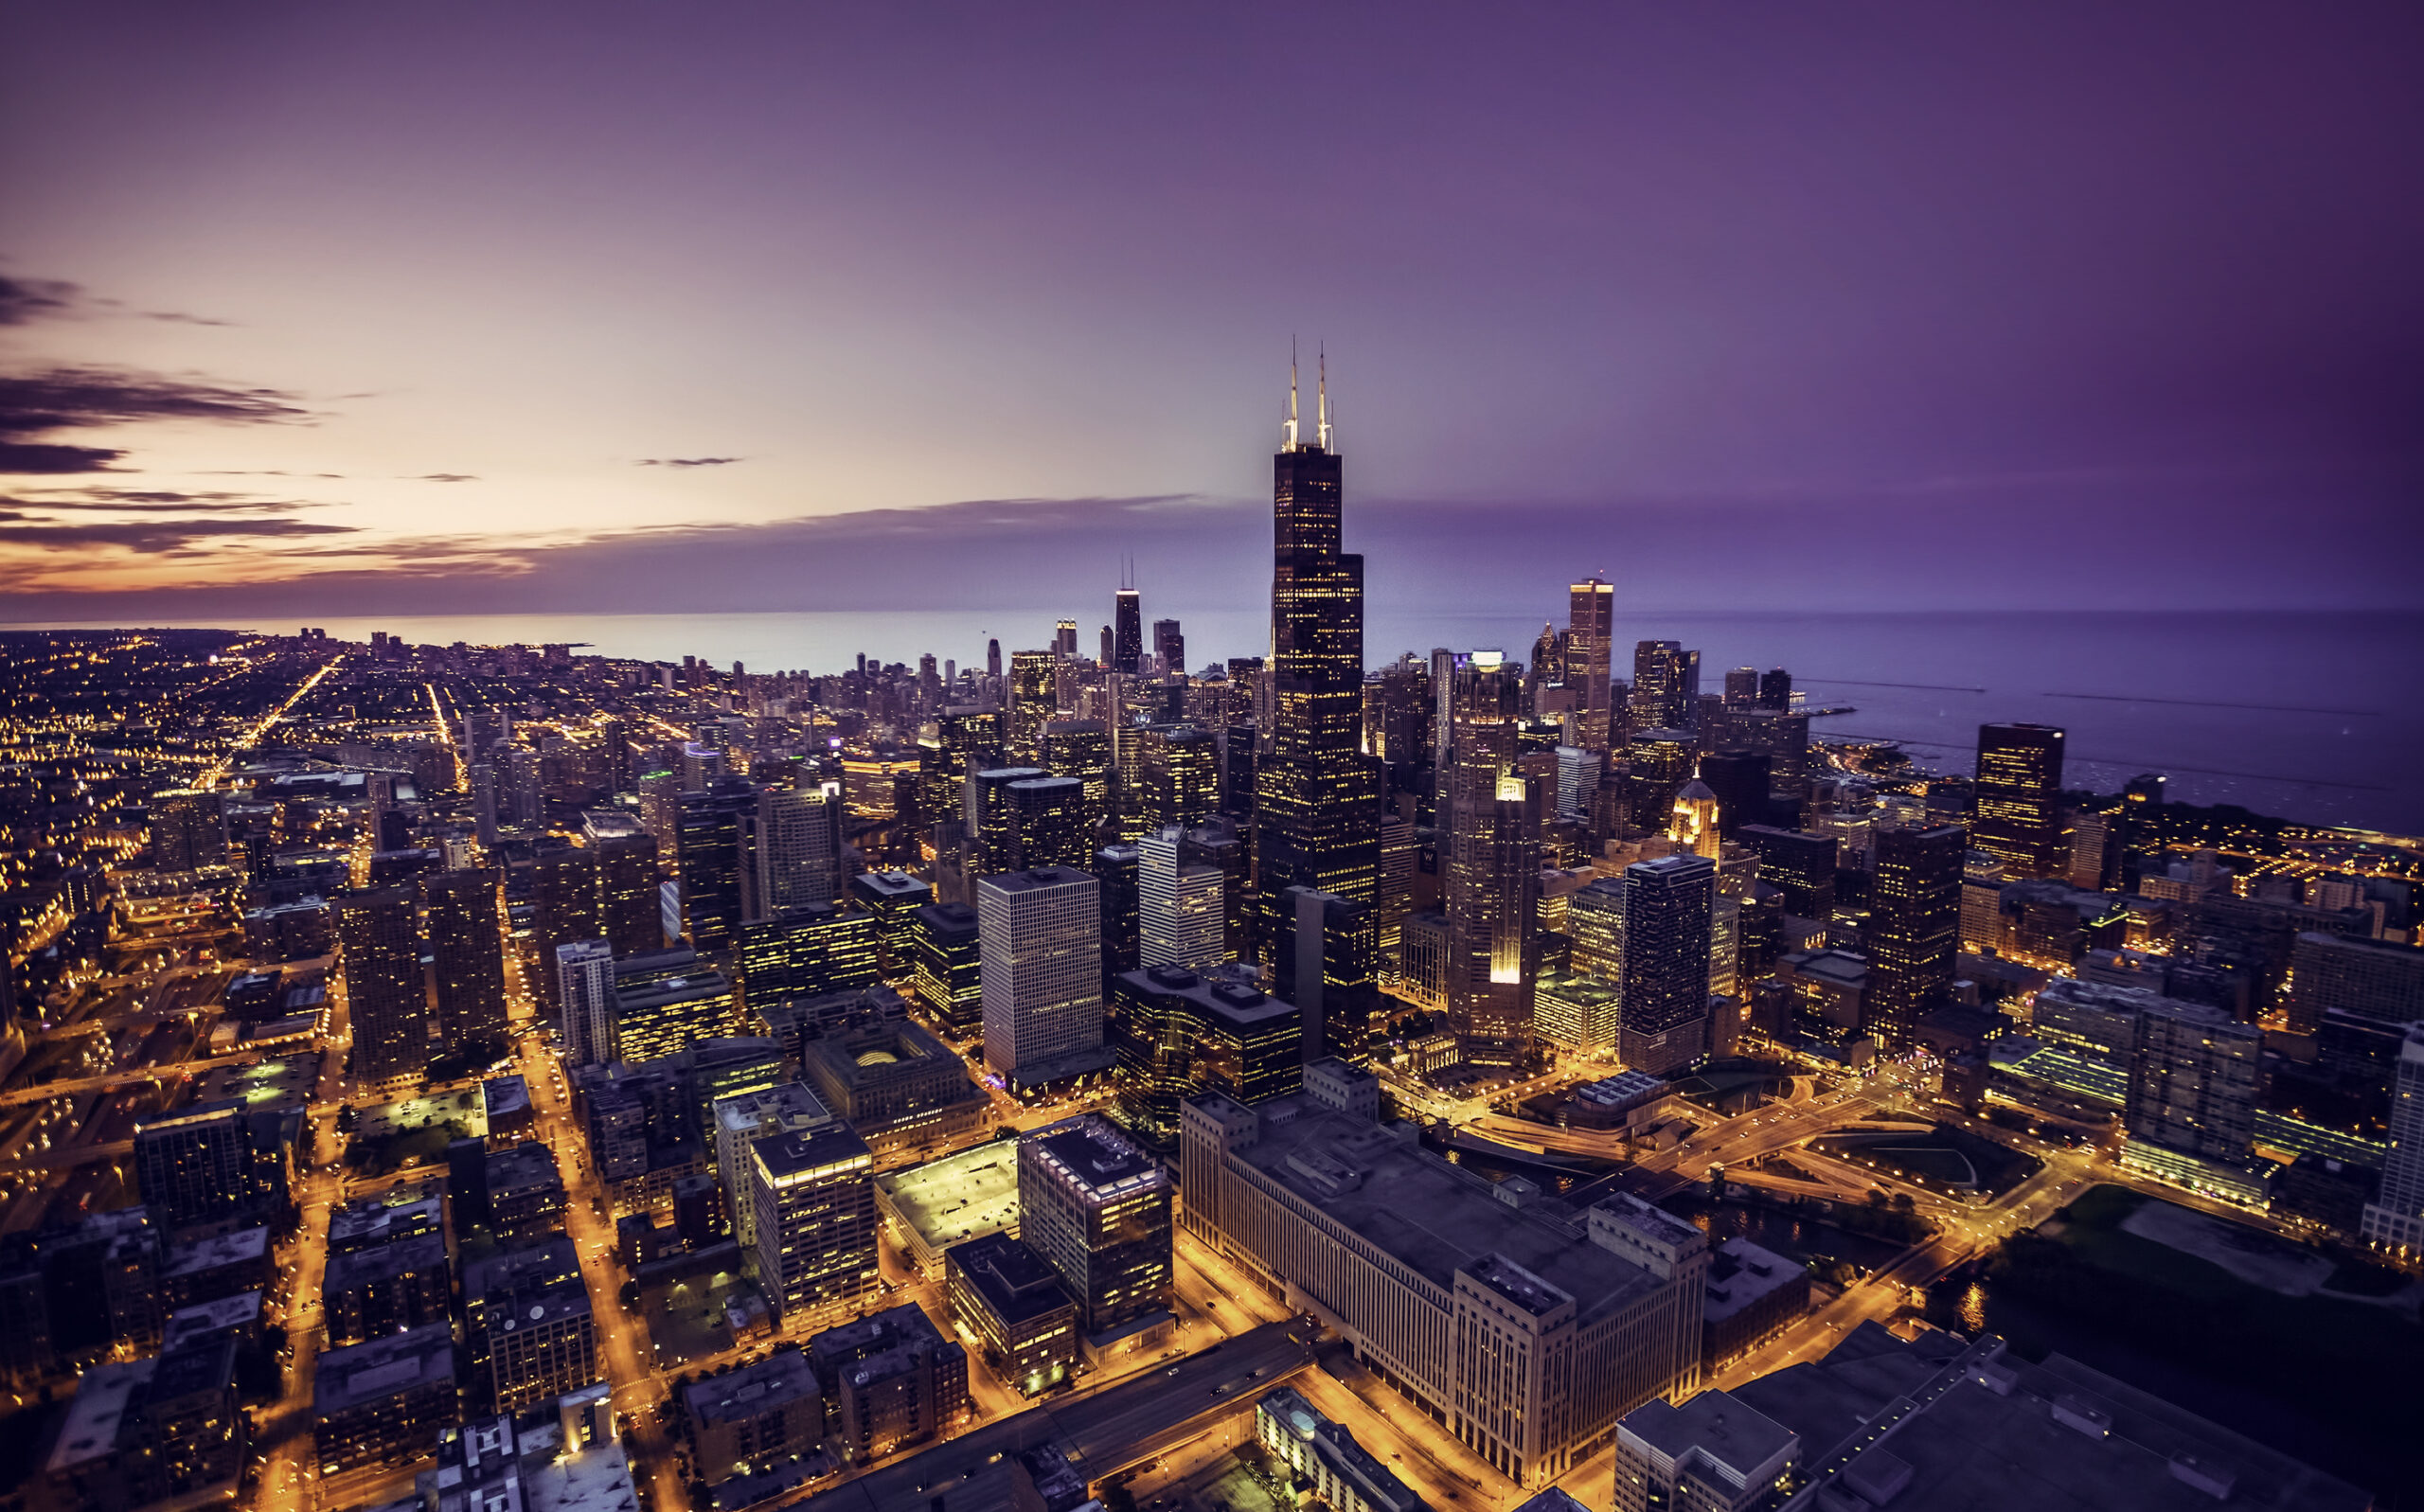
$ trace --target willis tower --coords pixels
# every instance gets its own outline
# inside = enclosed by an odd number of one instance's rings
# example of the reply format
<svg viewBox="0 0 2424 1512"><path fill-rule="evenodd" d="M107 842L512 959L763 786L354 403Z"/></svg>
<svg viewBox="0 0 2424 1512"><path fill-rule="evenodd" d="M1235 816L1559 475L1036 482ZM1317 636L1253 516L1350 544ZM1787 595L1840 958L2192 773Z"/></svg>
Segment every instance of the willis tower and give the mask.
<svg viewBox="0 0 2424 1512"><path fill-rule="evenodd" d="M1288 418L1274 463L1274 565L1271 657L1274 700L1271 748L1257 771L1256 840L1258 930L1265 964L1279 972L1278 954L1296 951L1299 921L1312 921L1298 887L1328 895L1345 905L1323 903L1328 930L1369 935L1379 879L1379 776L1361 753L1363 681L1364 577L1362 556L1342 553L1342 465L1332 447L1324 366L1318 385L1316 439L1300 440L1295 373L1292 363ZM1370 940L1329 940L1326 976L1363 977L1369 971Z"/></svg>

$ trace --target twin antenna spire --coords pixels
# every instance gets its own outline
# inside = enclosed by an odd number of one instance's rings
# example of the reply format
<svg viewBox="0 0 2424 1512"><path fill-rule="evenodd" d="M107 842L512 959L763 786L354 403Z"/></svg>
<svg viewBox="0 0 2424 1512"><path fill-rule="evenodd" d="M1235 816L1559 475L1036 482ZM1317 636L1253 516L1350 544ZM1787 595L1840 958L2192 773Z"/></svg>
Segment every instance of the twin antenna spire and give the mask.
<svg viewBox="0 0 2424 1512"><path fill-rule="evenodd" d="M1292 337L1291 372L1287 414L1283 426L1283 451L1292 452L1300 449L1300 426L1298 407L1298 360L1295 342ZM1327 399L1326 371L1326 349L1317 347L1317 447L1325 452L1330 450L1333 429Z"/></svg>

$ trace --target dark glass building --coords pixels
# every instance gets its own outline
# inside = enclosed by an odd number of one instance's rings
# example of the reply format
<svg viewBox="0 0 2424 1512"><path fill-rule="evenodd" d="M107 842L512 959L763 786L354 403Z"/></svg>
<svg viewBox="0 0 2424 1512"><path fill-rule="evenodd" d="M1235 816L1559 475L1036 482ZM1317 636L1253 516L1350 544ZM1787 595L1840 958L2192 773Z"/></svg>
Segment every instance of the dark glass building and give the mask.
<svg viewBox="0 0 2424 1512"><path fill-rule="evenodd" d="M2009 877L2023 880L2064 877L2068 867L2068 845L2063 831L2060 803L2065 733L2060 728L2028 723L1992 723L1980 726L1970 845L2003 862Z"/></svg>
<svg viewBox="0 0 2424 1512"><path fill-rule="evenodd" d="M1873 875L1869 891L1870 918L1864 940L1869 966L1866 1003L1867 1025L1891 1049L1907 1044L1920 1017L1947 1004L1956 968L1967 832L1957 825L1886 831L1875 835L1872 845Z"/></svg>
<svg viewBox="0 0 2424 1512"><path fill-rule="evenodd" d="M1291 413L1274 463L1274 569L1273 597L1271 746L1257 765L1256 866L1261 948L1266 957L1280 934L1278 915L1288 887L1303 885L1367 905L1376 898L1379 869L1379 780L1361 751L1364 667L1364 564L1361 555L1342 553L1343 472L1341 456L1330 449L1325 390L1315 441L1299 440L1292 377Z"/></svg>

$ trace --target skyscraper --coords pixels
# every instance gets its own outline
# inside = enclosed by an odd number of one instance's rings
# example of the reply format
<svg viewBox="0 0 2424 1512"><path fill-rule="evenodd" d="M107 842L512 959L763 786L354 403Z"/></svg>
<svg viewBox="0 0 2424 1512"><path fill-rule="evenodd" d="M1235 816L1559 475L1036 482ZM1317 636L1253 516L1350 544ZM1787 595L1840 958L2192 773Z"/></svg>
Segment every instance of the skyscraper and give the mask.
<svg viewBox="0 0 2424 1512"><path fill-rule="evenodd" d="M1063 866L985 877L977 884L986 1062L1019 1089L1106 1069L1110 1057L1105 1047L1098 884L1092 876Z"/></svg>
<svg viewBox="0 0 2424 1512"><path fill-rule="evenodd" d="M1137 844L1138 963L1145 968L1167 966L1200 971L1227 959L1224 904L1225 876L1219 867L1191 855L1185 829L1173 824L1150 830Z"/></svg>
<svg viewBox="0 0 2424 1512"><path fill-rule="evenodd" d="M2395 1071L2389 1131L2390 1146L2376 1201L2366 1204L2362 1216L2362 1236L2407 1257L2424 1250L2424 1023L2409 1024L2401 1042Z"/></svg>
<svg viewBox="0 0 2424 1512"><path fill-rule="evenodd" d="M706 791L683 792L680 799L680 892L683 925L691 947L705 955L724 952L734 945L745 916L745 837L753 820L757 793L747 778L725 776L712 779Z"/></svg>
<svg viewBox="0 0 2424 1512"><path fill-rule="evenodd" d="M1116 592L1114 600L1113 670L1131 677L1139 673L1143 650L1143 639L1140 595L1137 589L1123 587Z"/></svg>
<svg viewBox="0 0 2424 1512"><path fill-rule="evenodd" d="M555 948L552 962L566 1061L575 1066L605 1063L619 1058L615 1034L614 953L606 939L570 941Z"/></svg>
<svg viewBox="0 0 2424 1512"><path fill-rule="evenodd" d="M1886 830L1875 835L1872 845L1873 875L1869 888L1870 918L1865 939L1869 963L1865 1014L1873 1030L1892 1049L1907 1044L1918 1019L1948 1002L1960 945L1960 914L1967 833L1960 826L1940 826L1923 829Z"/></svg>
<svg viewBox="0 0 2424 1512"><path fill-rule="evenodd" d="M1091 719L1053 720L1043 727L1042 756L1044 769L1053 776L1077 778L1083 784L1089 834L1096 834L1111 815L1115 777L1108 731L1103 720Z"/></svg>
<svg viewBox="0 0 2424 1512"><path fill-rule="evenodd" d="M1756 706L1758 701L1759 674L1756 667L1746 666L1729 669L1724 676L1723 702L1730 707L1750 705Z"/></svg>
<svg viewBox="0 0 2424 1512"><path fill-rule="evenodd" d="M352 1034L355 1076L365 1081L377 1081L421 1072L431 1054L424 970L420 959L417 913L418 890L406 884L348 895L338 904L343 979Z"/></svg>
<svg viewBox="0 0 2424 1512"><path fill-rule="evenodd" d="M1631 864L1626 868L1623 994L1618 1056L1626 1066L1664 1076L1689 1066L1705 1055L1715 868L1708 859L1694 855L1676 855Z"/></svg>
<svg viewBox="0 0 2424 1512"><path fill-rule="evenodd" d="M1574 706L1577 717L1579 745L1594 752L1609 750L1612 740L1611 668L1613 624L1613 587L1595 577L1570 586L1570 611L1564 670L1566 683L1575 689Z"/></svg>
<svg viewBox="0 0 2424 1512"><path fill-rule="evenodd" d="M2026 723L1990 723L1980 726L1970 845L2004 863L2009 876L2020 880L2059 878L2067 870L2068 849L2061 827L2060 802L2065 732L2056 727Z"/></svg>
<svg viewBox="0 0 2424 1512"><path fill-rule="evenodd" d="M1378 781L1361 753L1363 658L1363 558L1342 552L1342 461L1331 446L1325 378L1318 392L1316 439L1307 444L1299 436L1292 366L1289 413L1274 463L1274 561L1273 596L1271 749L1257 762L1257 892L1261 916L1258 936L1266 955L1278 936L1283 896L1291 886L1305 885L1368 906L1374 899L1378 880Z"/></svg>
<svg viewBox="0 0 2424 1512"><path fill-rule="evenodd" d="M1011 808L1015 847L1010 863L1011 869L1055 866L1081 868L1090 861L1096 848L1085 783L1078 777L1043 775L1008 784L1007 791Z"/></svg>
<svg viewBox="0 0 2424 1512"><path fill-rule="evenodd" d="M1475 651L1454 673L1452 705L1452 765L1447 783L1447 829L1441 862L1450 940L1448 1015L1463 1059L1474 1065L1514 1066L1524 1063L1531 1050L1537 956L1534 925L1540 865L1541 796L1538 784L1516 770L1517 725L1522 717L1522 689L1514 671L1494 649Z"/></svg>
<svg viewBox="0 0 2424 1512"><path fill-rule="evenodd" d="M1024 762L1041 761L1044 728L1056 715L1057 666L1053 651L1038 649L1015 651L1011 658L1010 716L1009 745L1012 753Z"/></svg>
<svg viewBox="0 0 2424 1512"><path fill-rule="evenodd" d="M1173 1182L1163 1167L1099 1114L1087 1113L1026 1132L1019 1140L1020 1237L1052 1266L1079 1303L1079 1328L1096 1349L1138 1323L1166 1312L1172 1273Z"/></svg>
<svg viewBox="0 0 2424 1512"><path fill-rule="evenodd" d="M1283 916L1289 929L1275 950L1274 995L1295 1005L1300 1013L1302 1059L1308 1063L1329 1057L1360 1067L1369 1060L1372 1023L1379 1010L1377 935L1361 904L1307 888L1292 888Z"/></svg>
<svg viewBox="0 0 2424 1512"><path fill-rule="evenodd" d="M1699 694L1699 651L1686 649L1673 640L1643 640L1636 644L1633 685L1631 694L1631 725L1635 729L1692 729Z"/></svg>
<svg viewBox="0 0 2424 1512"><path fill-rule="evenodd" d="M1154 653L1160 660L1164 673L1183 673L1185 668L1185 642L1180 621L1176 619L1163 619L1152 622L1152 642Z"/></svg>
<svg viewBox="0 0 2424 1512"><path fill-rule="evenodd" d="M1078 633L1076 620L1064 618L1057 621L1053 649L1057 656L1073 659L1078 653Z"/></svg>
<svg viewBox="0 0 2424 1512"><path fill-rule="evenodd" d="M507 1018L502 924L502 872L485 867L435 875L422 880L438 1034L450 1048L474 1039L503 1040Z"/></svg>
<svg viewBox="0 0 2424 1512"><path fill-rule="evenodd" d="M155 867L166 872L185 872L225 863L227 842L220 793L205 790L175 789L152 794L148 805Z"/></svg>
<svg viewBox="0 0 2424 1512"><path fill-rule="evenodd" d="M773 916L811 903L829 903L841 894L843 836L840 796L819 785L770 790L758 795L751 847L755 877L754 913L760 916Z"/></svg>
<svg viewBox="0 0 2424 1512"><path fill-rule="evenodd" d="M1193 827L1219 809L1219 745L1212 732L1193 725L1151 726L1140 732L1135 787L1139 814L1147 830L1169 826Z"/></svg>
<svg viewBox="0 0 2424 1512"><path fill-rule="evenodd" d="M1790 671L1780 666L1770 669L1760 677L1757 703L1762 707L1780 712L1790 710L1791 703L1792 681Z"/></svg>

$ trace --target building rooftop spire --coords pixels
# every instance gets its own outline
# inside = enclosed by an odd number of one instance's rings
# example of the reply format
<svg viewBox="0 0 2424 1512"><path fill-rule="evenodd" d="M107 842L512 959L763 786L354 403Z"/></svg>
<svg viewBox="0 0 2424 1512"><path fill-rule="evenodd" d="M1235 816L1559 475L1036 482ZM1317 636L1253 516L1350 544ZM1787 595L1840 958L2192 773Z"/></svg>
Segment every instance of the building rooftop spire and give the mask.
<svg viewBox="0 0 2424 1512"><path fill-rule="evenodd" d="M1332 428L1327 398L1326 374L1326 348L1317 347L1317 443L1320 450L1330 451Z"/></svg>
<svg viewBox="0 0 2424 1512"><path fill-rule="evenodd" d="M1283 450L1292 452L1299 448L1298 390L1298 365L1295 342L1292 336L1291 368L1287 418L1283 424Z"/></svg>

